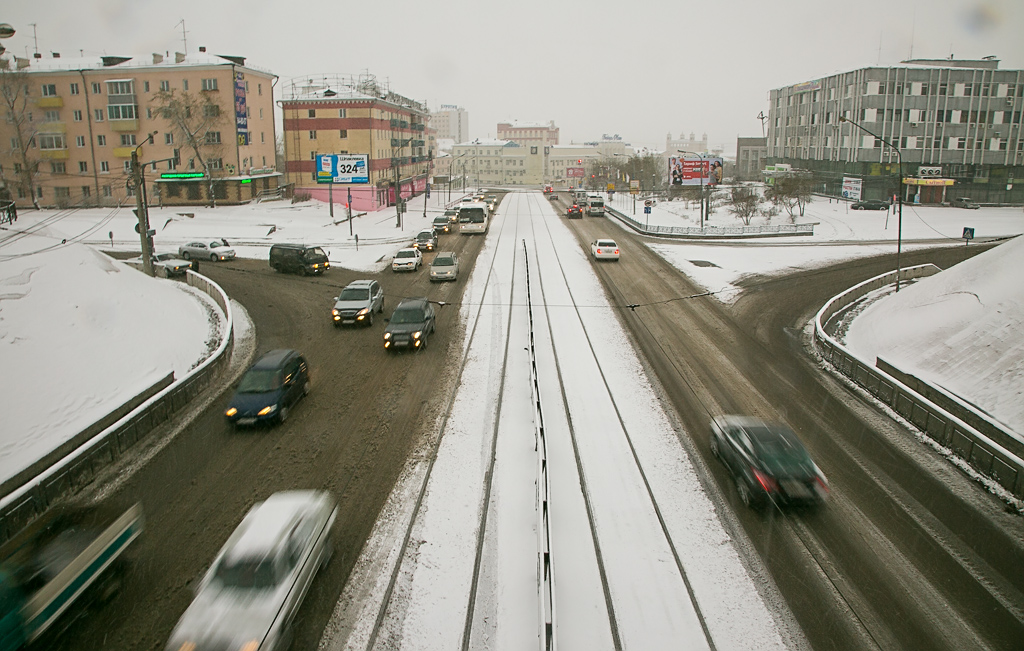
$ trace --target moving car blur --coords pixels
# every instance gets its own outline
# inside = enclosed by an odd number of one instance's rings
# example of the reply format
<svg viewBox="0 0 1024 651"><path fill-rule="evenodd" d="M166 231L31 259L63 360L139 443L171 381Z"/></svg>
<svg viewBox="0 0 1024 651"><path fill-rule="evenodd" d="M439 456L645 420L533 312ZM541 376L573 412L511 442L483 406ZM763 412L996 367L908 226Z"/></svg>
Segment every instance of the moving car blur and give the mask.
<svg viewBox="0 0 1024 651"><path fill-rule="evenodd" d="M243 375L225 413L229 422L236 426L252 425L270 422L283 423L298 400L309 393L311 386L306 360L295 350L279 349L266 353Z"/></svg>

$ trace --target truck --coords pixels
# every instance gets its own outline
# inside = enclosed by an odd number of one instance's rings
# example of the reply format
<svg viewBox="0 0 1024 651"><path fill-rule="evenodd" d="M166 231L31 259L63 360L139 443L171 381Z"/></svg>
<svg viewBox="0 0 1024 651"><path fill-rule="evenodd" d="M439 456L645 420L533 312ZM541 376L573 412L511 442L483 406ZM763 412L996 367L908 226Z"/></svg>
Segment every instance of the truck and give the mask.
<svg viewBox="0 0 1024 651"><path fill-rule="evenodd" d="M120 585L124 561L122 554L143 530L142 506L136 503L125 511L72 505L56 507L39 517L0 548L0 651L14 651L32 643L48 631L56 634L59 623L68 621L67 611L73 606L84 606L88 601L109 599Z"/></svg>

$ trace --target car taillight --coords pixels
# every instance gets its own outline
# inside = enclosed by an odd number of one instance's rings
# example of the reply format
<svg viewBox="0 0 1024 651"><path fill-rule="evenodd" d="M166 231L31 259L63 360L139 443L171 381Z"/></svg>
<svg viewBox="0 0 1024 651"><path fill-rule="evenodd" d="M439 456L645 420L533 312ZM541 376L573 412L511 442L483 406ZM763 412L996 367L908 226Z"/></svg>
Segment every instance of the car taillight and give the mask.
<svg viewBox="0 0 1024 651"><path fill-rule="evenodd" d="M619 250L617 249L614 250L615 255L619 255Z"/></svg>
<svg viewBox="0 0 1024 651"><path fill-rule="evenodd" d="M776 481L771 477L761 472L754 468L751 468L757 480L764 490L769 493L777 491L778 487Z"/></svg>
<svg viewBox="0 0 1024 651"><path fill-rule="evenodd" d="M819 474L814 476L814 481L820 488L826 492L830 492L830 490L827 481L823 476Z"/></svg>

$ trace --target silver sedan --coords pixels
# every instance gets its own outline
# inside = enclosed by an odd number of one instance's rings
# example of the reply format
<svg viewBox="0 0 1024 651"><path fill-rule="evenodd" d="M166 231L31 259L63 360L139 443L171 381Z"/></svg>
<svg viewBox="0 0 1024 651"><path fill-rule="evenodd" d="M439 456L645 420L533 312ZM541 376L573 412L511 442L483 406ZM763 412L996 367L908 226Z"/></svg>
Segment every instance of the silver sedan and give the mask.
<svg viewBox="0 0 1024 651"><path fill-rule="evenodd" d="M236 254L233 248L231 248L227 241L223 239L208 241L196 241L190 242L179 247L179 255L186 260L197 259L216 261L233 260Z"/></svg>

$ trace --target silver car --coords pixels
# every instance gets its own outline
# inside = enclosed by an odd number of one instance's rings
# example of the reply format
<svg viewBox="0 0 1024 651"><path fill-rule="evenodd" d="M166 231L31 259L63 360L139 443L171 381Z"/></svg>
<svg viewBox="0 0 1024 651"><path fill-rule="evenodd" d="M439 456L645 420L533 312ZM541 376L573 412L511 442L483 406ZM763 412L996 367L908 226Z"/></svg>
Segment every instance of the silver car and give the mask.
<svg viewBox="0 0 1024 651"><path fill-rule="evenodd" d="M438 252L431 263L429 269L429 278L431 282L438 281L456 280L458 275L459 265L457 257L454 252Z"/></svg>
<svg viewBox="0 0 1024 651"><path fill-rule="evenodd" d="M161 270L166 277L180 276L184 276L191 266L190 262L182 259L179 255L171 253L161 253L153 256L152 263L155 269Z"/></svg>
<svg viewBox="0 0 1024 651"><path fill-rule="evenodd" d="M361 324L372 327L375 312L382 313L384 308L384 296L382 288L378 282L371 280L358 280L350 283L336 297L332 315L333 322L335 326L354 324Z"/></svg>
<svg viewBox="0 0 1024 651"><path fill-rule="evenodd" d="M336 502L330 494L322 491L298 490L276 493L253 506L222 548L196 590L196 596L175 627L166 646L167 651L222 649L282 650L289 647L291 640L291 625L317 572L330 558L329 534L337 514Z"/></svg>
<svg viewBox="0 0 1024 651"><path fill-rule="evenodd" d="M216 261L233 260L236 254L225 239L219 239L210 241L196 241L185 244L179 247L179 255L186 260L197 259Z"/></svg>

